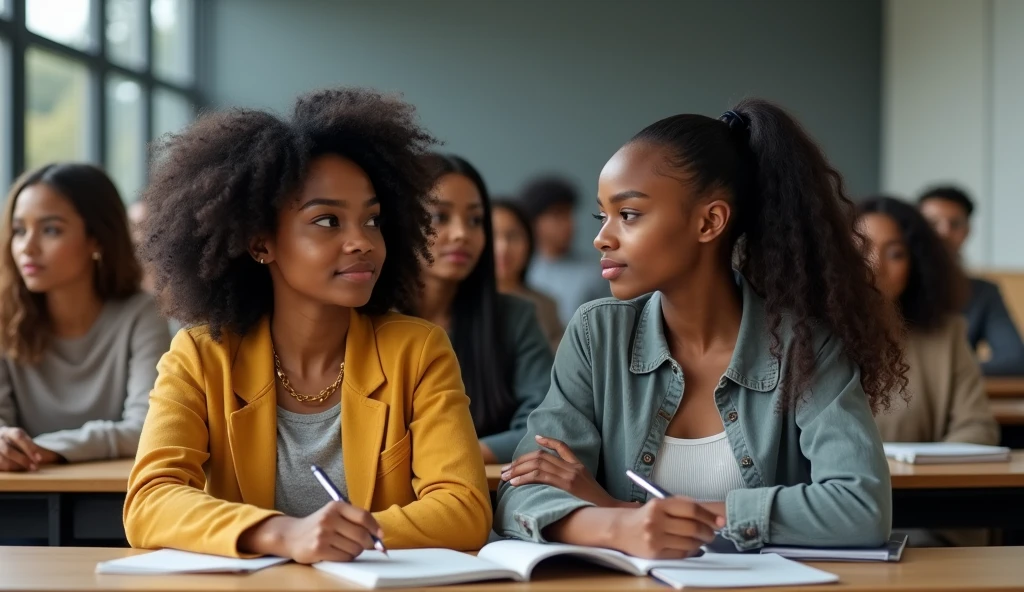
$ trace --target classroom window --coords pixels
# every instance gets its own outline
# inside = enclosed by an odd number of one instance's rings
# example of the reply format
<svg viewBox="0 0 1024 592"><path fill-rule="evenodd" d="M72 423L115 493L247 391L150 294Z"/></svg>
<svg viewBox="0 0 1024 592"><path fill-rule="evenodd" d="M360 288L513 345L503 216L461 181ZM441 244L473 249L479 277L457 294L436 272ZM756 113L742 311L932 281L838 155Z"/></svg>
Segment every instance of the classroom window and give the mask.
<svg viewBox="0 0 1024 592"><path fill-rule="evenodd" d="M143 70L146 65L146 29L147 25L144 0L107 0L105 33L108 56L111 61L122 66L136 70Z"/></svg>
<svg viewBox="0 0 1024 592"><path fill-rule="evenodd" d="M111 75L107 81L107 140L105 160L108 172L117 185L125 201L133 201L144 184L146 168L146 138L145 123L142 86L137 82L121 75Z"/></svg>
<svg viewBox="0 0 1024 592"><path fill-rule="evenodd" d="M194 118L197 107L202 104L196 82L197 32L204 4L193 0L0 0L0 181L3 195L13 176L48 162L70 160L96 163L107 169L125 200L134 201L147 181L148 143L163 133L180 130Z"/></svg>
<svg viewBox="0 0 1024 592"><path fill-rule="evenodd" d="M64 160L89 160L90 95L89 74L85 65L41 49L29 48L26 53L25 62L27 84L26 105L26 168L34 168L53 161Z"/></svg>
<svg viewBox="0 0 1024 592"><path fill-rule="evenodd" d="M94 42L91 29L92 4L90 0L26 0L26 24L29 31L59 43L83 50L90 49Z"/></svg>
<svg viewBox="0 0 1024 592"><path fill-rule="evenodd" d="M194 75L192 66L193 58L193 31L190 25L193 21L193 5L191 0L152 0L151 6L154 66L156 76L184 84L191 82Z"/></svg>
<svg viewBox="0 0 1024 592"><path fill-rule="evenodd" d="M192 109L185 97L159 88L154 94L153 137L159 137L167 133L179 131L192 120Z"/></svg>

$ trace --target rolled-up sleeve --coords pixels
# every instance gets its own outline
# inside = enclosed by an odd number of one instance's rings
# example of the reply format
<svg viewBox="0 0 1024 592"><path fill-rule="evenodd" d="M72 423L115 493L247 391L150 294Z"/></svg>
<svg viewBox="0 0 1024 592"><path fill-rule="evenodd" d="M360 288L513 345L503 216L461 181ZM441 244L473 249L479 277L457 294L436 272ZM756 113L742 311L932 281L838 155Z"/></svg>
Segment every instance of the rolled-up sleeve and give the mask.
<svg viewBox="0 0 1024 592"><path fill-rule="evenodd" d="M560 440L567 444L592 474L597 474L601 445L601 435L595 423L591 357L586 339L585 318L578 310L569 325L555 357L550 386L542 403L529 416L524 437L515 452L517 457L539 448L534 437L540 435ZM592 505L558 488L546 485L533 484L516 487L504 482L499 486L495 528L500 534L521 539L544 542L543 530L578 509Z"/></svg>

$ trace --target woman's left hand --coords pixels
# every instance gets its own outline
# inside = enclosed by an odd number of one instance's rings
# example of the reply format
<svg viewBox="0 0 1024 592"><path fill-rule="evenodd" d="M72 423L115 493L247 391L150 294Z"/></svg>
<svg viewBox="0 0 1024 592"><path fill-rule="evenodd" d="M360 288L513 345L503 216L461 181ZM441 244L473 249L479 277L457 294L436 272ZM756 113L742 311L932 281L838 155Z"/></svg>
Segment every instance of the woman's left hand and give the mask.
<svg viewBox="0 0 1024 592"><path fill-rule="evenodd" d="M552 486L567 492L580 499L594 504L599 507L633 507L637 505L617 500L605 491L573 453L569 446L558 440L536 435L536 440L542 447L553 450L555 455L542 449L523 455L502 468L501 479L513 486L532 484L543 484Z"/></svg>

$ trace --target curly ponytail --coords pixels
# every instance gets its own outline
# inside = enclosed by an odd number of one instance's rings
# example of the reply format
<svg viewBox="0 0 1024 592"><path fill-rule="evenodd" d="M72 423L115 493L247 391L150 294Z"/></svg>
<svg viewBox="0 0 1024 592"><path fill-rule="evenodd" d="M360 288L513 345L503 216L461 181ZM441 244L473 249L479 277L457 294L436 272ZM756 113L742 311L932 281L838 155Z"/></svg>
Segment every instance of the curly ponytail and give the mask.
<svg viewBox="0 0 1024 592"><path fill-rule="evenodd" d="M860 367L862 384L874 412L888 408L893 395L906 393L906 368L899 341L900 322L893 306L873 287L871 271L855 239L855 207L845 193L842 177L828 162L823 153L795 119L778 106L762 100L747 99L717 120L698 115L680 115L661 120L640 132L632 139L668 147L672 154L671 166L684 170L699 194L724 187L732 194L734 211L729 248L738 269L765 300L774 356L781 357L782 348L778 335L785 315L791 323L795 338L788 357L792 370L783 377L783 406L794 406L808 388L815 369L815 353L811 327L822 324L843 342L846 355Z"/></svg>

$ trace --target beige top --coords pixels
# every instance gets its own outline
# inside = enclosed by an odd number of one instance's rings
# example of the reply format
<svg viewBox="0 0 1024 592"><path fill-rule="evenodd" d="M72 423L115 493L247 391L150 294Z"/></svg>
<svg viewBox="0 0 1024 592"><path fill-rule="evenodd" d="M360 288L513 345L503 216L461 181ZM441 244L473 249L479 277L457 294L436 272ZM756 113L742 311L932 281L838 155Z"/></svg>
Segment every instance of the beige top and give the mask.
<svg viewBox="0 0 1024 592"><path fill-rule="evenodd" d="M937 441L997 444L999 440L999 428L990 410L979 365L966 339L966 324L960 316L951 316L940 328L929 331L910 330L906 340L905 355L908 366L908 388L911 399L909 404L897 399L889 412L879 413L875 418L884 442L922 442Z"/></svg>
<svg viewBox="0 0 1024 592"><path fill-rule="evenodd" d="M525 299L534 304L538 320L543 332L551 347L552 351L556 351L562 337L564 329L559 319L558 305L554 299L543 293L526 287L511 294Z"/></svg>

